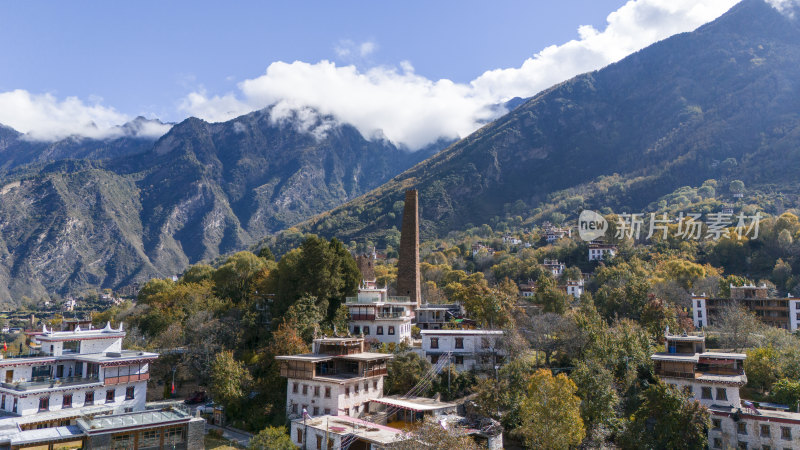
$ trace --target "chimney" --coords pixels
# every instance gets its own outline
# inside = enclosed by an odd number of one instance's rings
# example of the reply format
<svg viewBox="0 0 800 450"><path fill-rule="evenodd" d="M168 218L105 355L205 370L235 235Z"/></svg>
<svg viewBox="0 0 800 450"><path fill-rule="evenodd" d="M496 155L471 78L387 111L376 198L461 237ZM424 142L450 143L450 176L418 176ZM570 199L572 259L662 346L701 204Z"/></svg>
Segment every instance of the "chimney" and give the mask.
<svg viewBox="0 0 800 450"><path fill-rule="evenodd" d="M421 291L419 261L419 237L418 214L418 193L416 189L411 189L406 191L401 233L398 267L397 286L397 295L406 296L419 307L421 303Z"/></svg>

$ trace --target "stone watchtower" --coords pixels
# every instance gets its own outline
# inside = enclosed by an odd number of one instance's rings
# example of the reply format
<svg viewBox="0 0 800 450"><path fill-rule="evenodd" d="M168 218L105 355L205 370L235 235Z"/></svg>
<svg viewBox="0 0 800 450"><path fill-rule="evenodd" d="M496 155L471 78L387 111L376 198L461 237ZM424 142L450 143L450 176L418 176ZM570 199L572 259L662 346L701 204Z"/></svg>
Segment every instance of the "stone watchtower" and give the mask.
<svg viewBox="0 0 800 450"><path fill-rule="evenodd" d="M410 297L410 301L420 306L421 302L421 292L419 258L419 236L418 213L418 193L416 189L411 189L406 191L401 233L398 267L397 284L397 295Z"/></svg>

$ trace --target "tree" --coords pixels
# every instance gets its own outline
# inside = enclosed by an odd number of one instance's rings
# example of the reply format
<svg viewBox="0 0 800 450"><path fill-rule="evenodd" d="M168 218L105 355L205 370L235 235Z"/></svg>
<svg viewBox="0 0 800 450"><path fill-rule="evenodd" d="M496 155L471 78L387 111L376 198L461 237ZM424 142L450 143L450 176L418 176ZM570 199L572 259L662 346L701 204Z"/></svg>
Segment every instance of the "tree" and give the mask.
<svg viewBox="0 0 800 450"><path fill-rule="evenodd" d="M431 364L417 354L412 352L406 352L395 357L388 365L388 372L384 384L384 389L387 395L396 394L405 394L420 382L431 368ZM427 389L415 394L422 396L427 394Z"/></svg>
<svg viewBox="0 0 800 450"><path fill-rule="evenodd" d="M258 252L258 257L262 258L269 261L274 261L275 259L274 255L268 246L265 245L265 246L261 248Z"/></svg>
<svg viewBox="0 0 800 450"><path fill-rule="evenodd" d="M800 399L800 381L786 378L782 378L773 384L771 389L770 396L773 402L787 405L792 409L796 408Z"/></svg>
<svg viewBox="0 0 800 450"><path fill-rule="evenodd" d="M618 424L616 409L620 400L615 388L615 382L612 372L597 359L591 358L579 362L570 377L575 383L578 389L577 394L581 399L580 412L589 433L590 437L602 439L604 435L616 428Z"/></svg>
<svg viewBox="0 0 800 450"><path fill-rule="evenodd" d="M528 325L524 327L523 332L534 350L543 352L545 356L545 364L550 367L552 356L557 352L561 352L567 357L573 356L583 345L577 325L572 317L563 316L553 313L546 313L530 318Z"/></svg>
<svg viewBox="0 0 800 450"><path fill-rule="evenodd" d="M548 276L543 276L538 279L535 294L536 302L541 305L545 313L549 313L564 314L568 308L570 300L568 294L557 288L553 279Z"/></svg>
<svg viewBox="0 0 800 450"><path fill-rule="evenodd" d="M521 413L522 421L517 431L524 439L529 448L565 449L577 446L583 439L585 435L585 426L580 414L580 406L581 400L575 394L577 390L576 384L564 374L560 374L554 377L550 371L545 369L539 369L531 376L528 386L526 395L521 404Z"/></svg>
<svg viewBox="0 0 800 450"><path fill-rule="evenodd" d="M249 392L249 388L252 382L252 378L249 372L242 362L235 359L232 351L223 351L218 354L212 364L211 373L211 383L209 388L214 399L225 407L226 412L229 414L239 410L236 406L244 399Z"/></svg>
<svg viewBox="0 0 800 450"><path fill-rule="evenodd" d="M744 368L747 375L748 385L761 390L769 390L780 375L779 370L779 356L777 351L772 346L762 347L753 349L747 352L747 357L744 362Z"/></svg>
<svg viewBox="0 0 800 450"><path fill-rule="evenodd" d="M307 342L311 343L315 331L321 324L325 317L325 312L327 308L327 301L319 303L316 297L310 296L304 296L291 305L284 316L285 321L293 323L296 327L300 336Z"/></svg>
<svg viewBox="0 0 800 450"><path fill-rule="evenodd" d="M715 327L720 331L720 340L723 346L731 348L735 351L745 348L751 347L754 343L755 335L764 327L755 314L737 302L730 302L721 307L713 322Z"/></svg>
<svg viewBox="0 0 800 450"><path fill-rule="evenodd" d="M707 429L710 423L710 412L697 401L692 401L681 391L660 381L649 386L643 393L643 401L634 414L621 440L622 447L628 449L703 449L707 447Z"/></svg>
<svg viewBox="0 0 800 450"><path fill-rule="evenodd" d="M213 277L216 292L219 296L231 299L236 303L243 301L249 291L249 282L265 265L265 260L248 251L242 251L231 256L214 272Z"/></svg>
<svg viewBox="0 0 800 450"><path fill-rule="evenodd" d="M287 433L284 428L276 427L267 427L261 431L256 435L252 437L247 448L250 450L296 450L296 447Z"/></svg>
<svg viewBox="0 0 800 450"><path fill-rule="evenodd" d="M416 428L405 439L389 444L387 448L394 450L440 449L479 450L479 448L475 442L465 432L458 428L451 426L446 428L441 425L434 419L429 418L424 420L422 424Z"/></svg>

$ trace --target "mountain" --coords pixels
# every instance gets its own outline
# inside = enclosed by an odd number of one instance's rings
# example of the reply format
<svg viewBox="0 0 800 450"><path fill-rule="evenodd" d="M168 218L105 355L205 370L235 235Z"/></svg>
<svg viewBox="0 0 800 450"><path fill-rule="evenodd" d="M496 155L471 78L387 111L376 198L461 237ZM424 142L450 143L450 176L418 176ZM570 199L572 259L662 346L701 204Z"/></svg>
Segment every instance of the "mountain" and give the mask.
<svg viewBox="0 0 800 450"><path fill-rule="evenodd" d="M574 217L584 208L609 209L617 212L640 210L662 196L684 185L698 185L707 179L741 178L748 186L770 185L772 189L798 190L797 168L800 164L800 27L797 20L784 15L761 0L744 0L718 19L695 30L665 39L598 71L580 75L532 97L505 116L405 172L373 192L301 224L298 229L349 240L357 237L379 239L400 220L391 212L406 188L418 188L423 235L437 236L470 223L482 224L513 209L534 213L564 197L568 215Z"/></svg>
<svg viewBox="0 0 800 450"><path fill-rule="evenodd" d="M331 117L298 115L277 120L268 108L224 123L209 123L193 117L175 125L163 136L154 142L127 136L108 141L57 142L19 156L12 149L29 149L21 136L5 128L0 129L0 142L6 139L16 143L0 149L0 159L11 168L0 185L0 301L16 301L23 295L37 297L55 293L64 294L99 287L116 288L158 276L169 276L182 272L188 264L246 248L259 237L287 227L374 189L389 179L439 149L433 147L413 153L384 141L368 141L352 126L336 123ZM18 165L25 158L33 163Z"/></svg>
<svg viewBox="0 0 800 450"><path fill-rule="evenodd" d="M33 139L9 127L0 125L0 173L8 173L23 165L39 164L68 159L80 159L107 160L126 155L141 153L151 148L155 139L169 129L171 125L137 116L136 119L110 130L107 137L101 139L72 136L52 142Z"/></svg>

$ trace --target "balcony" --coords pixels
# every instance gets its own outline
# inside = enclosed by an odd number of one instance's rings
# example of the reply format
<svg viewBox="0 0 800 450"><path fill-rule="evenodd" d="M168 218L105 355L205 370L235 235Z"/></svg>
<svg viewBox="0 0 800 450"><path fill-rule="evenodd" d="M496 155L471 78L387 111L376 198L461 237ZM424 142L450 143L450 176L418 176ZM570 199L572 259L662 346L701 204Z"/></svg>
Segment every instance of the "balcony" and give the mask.
<svg viewBox="0 0 800 450"><path fill-rule="evenodd" d="M380 319L397 319L405 317L405 316L404 312L380 312L375 315L375 318Z"/></svg>
<svg viewBox="0 0 800 450"><path fill-rule="evenodd" d="M368 321L375 320L376 316L375 314L351 314L350 316L350 320L356 321L360 320L364 320Z"/></svg>
<svg viewBox="0 0 800 450"><path fill-rule="evenodd" d="M136 374L126 375L114 377L106 377L104 380L104 384L107 385L119 384L124 383L140 381L145 381L149 379L149 373L144 373L140 374Z"/></svg>
<svg viewBox="0 0 800 450"><path fill-rule="evenodd" d="M45 377L35 377L29 380L14 382L4 382L0 383L0 387L21 391L35 390L78 385L98 383L101 382L97 376L90 377L63 377L59 378Z"/></svg>
<svg viewBox="0 0 800 450"><path fill-rule="evenodd" d="M695 372L676 371L672 370L656 369L656 375L663 377L681 378L690 379L695 379Z"/></svg>

